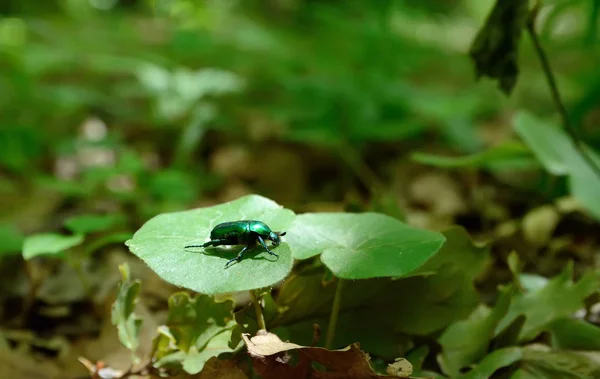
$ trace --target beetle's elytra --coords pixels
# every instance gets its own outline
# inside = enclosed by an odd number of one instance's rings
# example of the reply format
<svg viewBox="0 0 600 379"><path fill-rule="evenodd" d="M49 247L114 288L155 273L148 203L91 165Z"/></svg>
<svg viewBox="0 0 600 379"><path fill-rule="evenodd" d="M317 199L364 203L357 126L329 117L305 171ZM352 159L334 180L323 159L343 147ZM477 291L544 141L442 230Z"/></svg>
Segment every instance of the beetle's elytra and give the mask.
<svg viewBox="0 0 600 379"><path fill-rule="evenodd" d="M245 247L238 253L236 257L228 261L225 266L227 268L229 264L235 261L239 262L247 250L255 246L257 242L261 244L269 254L278 257L278 255L272 252L266 245L265 240L271 240L273 248L280 244L280 237L285 235L287 232L275 232L263 222L255 220L241 220L236 221L220 223L213 228L210 234L210 241L200 245L191 245L185 246L185 248L217 246L224 245L245 245Z"/></svg>

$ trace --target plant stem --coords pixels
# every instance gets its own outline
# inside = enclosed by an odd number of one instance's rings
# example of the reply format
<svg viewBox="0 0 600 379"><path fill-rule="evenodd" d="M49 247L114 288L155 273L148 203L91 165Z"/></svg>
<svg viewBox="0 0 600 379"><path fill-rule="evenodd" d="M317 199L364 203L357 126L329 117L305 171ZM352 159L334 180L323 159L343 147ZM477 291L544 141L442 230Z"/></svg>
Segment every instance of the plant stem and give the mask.
<svg viewBox="0 0 600 379"><path fill-rule="evenodd" d="M592 158L585 152L585 146L571 122L569 117L568 112L560 95L554 74L550 66L549 60L542 46L535 29L535 22L540 5L539 1L530 13L526 25L527 31L531 39L536 53L539 59L548 84L549 85L551 94L556 107L561 117L564 128L572 141L576 149L582 157L592 169L597 177L600 178L600 168Z"/></svg>
<svg viewBox="0 0 600 379"><path fill-rule="evenodd" d="M266 330L266 325L262 311L262 309L260 303L260 298L254 290L250 290L252 291L249 291L251 296L254 309L256 313L257 325L258 323L259 330Z"/></svg>
<svg viewBox="0 0 600 379"><path fill-rule="evenodd" d="M342 292L345 281L342 279L338 278L338 282L336 288L333 305L328 328L327 333L326 339L325 348L331 349L335 335L335 331L340 308Z"/></svg>
<svg viewBox="0 0 600 379"><path fill-rule="evenodd" d="M339 150L342 158L366 188L370 191L372 195L381 193L384 186L373 170L369 167L356 150L347 142L345 141L340 143Z"/></svg>

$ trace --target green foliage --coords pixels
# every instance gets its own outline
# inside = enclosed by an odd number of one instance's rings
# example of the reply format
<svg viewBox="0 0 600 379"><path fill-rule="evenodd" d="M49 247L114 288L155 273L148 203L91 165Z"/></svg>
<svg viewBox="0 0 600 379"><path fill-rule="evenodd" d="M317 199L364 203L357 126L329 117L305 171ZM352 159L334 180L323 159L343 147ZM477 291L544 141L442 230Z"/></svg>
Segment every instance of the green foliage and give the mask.
<svg viewBox="0 0 600 379"><path fill-rule="evenodd" d="M422 153L413 153L411 157L416 162L433 166L447 168L482 168L494 171L497 170L515 170L533 168L538 166L536 162L532 159L531 151L525 146L519 143L509 142L493 147L481 152L466 156L456 157L451 157Z"/></svg>
<svg viewBox="0 0 600 379"><path fill-rule="evenodd" d="M442 330L450 324L468 316L477 307L479 299L473 284L474 278L481 273L488 257L487 248L475 246L464 229L456 227L444 232L445 242L439 252L409 277L391 280L382 278L366 280L348 281L344 287L334 346L343 346L359 339L363 348L391 359L397 357L400 334L423 336ZM270 324L280 326L276 333L288 333L290 339L309 345L313 322L325 327L335 291L335 285L323 281L323 267L309 266L295 271L281 286L276 302L282 314ZM369 325L364 328L356 328L356 325Z"/></svg>
<svg viewBox="0 0 600 379"><path fill-rule="evenodd" d="M229 300L218 303L213 300L210 296L202 295L191 297L187 293L182 292L171 295L169 299L169 312L166 324L157 329L159 333L154 342L154 367L165 367L180 366L190 374L196 374L201 371L208 359L221 353L234 351L235 347L230 344L236 323L233 317L233 302Z"/></svg>
<svg viewBox="0 0 600 379"><path fill-rule="evenodd" d="M571 318L564 318L556 320L550 324L548 328L552 336L552 346L558 349L585 350L591 351L594 350L600 350L600 327L592 323L583 320Z"/></svg>
<svg viewBox="0 0 600 379"><path fill-rule="evenodd" d="M53 233L44 233L29 236L24 240L22 252L24 259L28 260L40 256L47 256L64 257L64 251L81 244L84 240L84 236L79 234L69 236Z"/></svg>
<svg viewBox="0 0 600 379"><path fill-rule="evenodd" d="M0 225L0 256L10 255L14 255L18 254L22 250L23 242L25 238L21 232L15 227L11 225Z"/></svg>
<svg viewBox="0 0 600 379"><path fill-rule="evenodd" d="M555 199L570 194L600 221L600 180L565 133L551 122L521 110L511 125L522 141L514 141L508 116L515 109L530 109L540 116L556 113L528 40L521 39L532 0L426 2L357 0L335 3L312 1L51 1L13 0L0 4L0 210L0 253L3 263L0 297L4 304L21 303L24 309L8 310L3 320L22 310L24 327L34 329L33 348L9 330L2 334L0 344L36 352L36 361L51 357L61 368L72 366L45 339L50 332L86 343L88 336L70 335L89 319L81 313L98 306L111 279L102 275L119 250L88 256L106 246L124 243L166 281L204 294L173 293L164 325L160 324L147 368L159 376L195 374L202 378L246 378L260 366L274 378L286 377L275 370L307 367L285 356L258 363L239 350L240 332L257 333L257 304L246 304L243 294L236 294L236 315L232 301L215 302L208 294L262 289L262 315L270 331L325 359L348 354L351 368L370 363L355 345L356 341L381 371L399 356L409 359L418 377L453 378L598 378L597 353L576 350L600 350L598 326L572 315L590 305L599 282L591 267L597 240L591 221ZM540 2L542 17L536 20L572 124L586 140L582 147L600 165L595 112L600 94L597 41L599 0ZM242 248L183 249L185 245L204 243L215 223L253 217L287 234L273 258L259 246L226 270L223 265ZM139 356L145 348L135 306L140 284L124 265L113 317L121 342ZM414 191L420 176L433 177L448 169L464 208L460 213L436 214L424 198L438 195ZM334 275L345 279L334 346L349 348L334 352L305 346L324 343L312 326L316 322L326 334L337 282ZM265 194L287 207L308 212L325 209L382 212L374 213L294 213L267 199L253 195L212 207L182 211L252 192ZM92 285L65 300L57 289L72 286L73 269ZM536 217L553 224L533 246L526 226ZM68 257L67 261L41 260L26 263L27 271L14 269L22 259L5 255L21 252L26 260L38 256ZM565 256L576 255L574 265L552 279ZM464 55L472 41L470 52L477 77L491 77L493 82L474 83L472 63ZM25 236L43 230L57 230L64 219L70 235L53 233ZM0 368L11 370L21 362L0 355ZM311 368L318 377L342 377L347 371L326 372ZM407 225L431 225L442 234ZM154 216L134 235L128 231ZM515 95L507 100L493 85ZM89 376L111 375L108 367ZM38 312L53 320L39 324ZM491 171L473 177L473 169ZM507 271L502 258L510 250ZM70 317L55 317L67 308ZM523 345L535 338L539 345Z"/></svg>
<svg viewBox="0 0 600 379"><path fill-rule="evenodd" d="M478 361L486 355L490 341L494 335L494 331L501 319L506 315L515 289L513 285L502 291L499 300L492 310L482 304L470 315L468 319L460 321L447 328L438 341L442 346L442 353L439 358L443 371L452 377L458 376L462 368Z"/></svg>
<svg viewBox="0 0 600 379"><path fill-rule="evenodd" d="M139 341L142 321L134 312L136 303L140 292L141 284L139 280L131 280L130 270L128 264L123 264L119 266L122 279L117 291L117 295L112 307L112 311L111 322L117 327L119 339L124 346L130 350L134 361L138 360L135 353L139 345Z"/></svg>
<svg viewBox="0 0 600 379"><path fill-rule="evenodd" d="M544 121L522 110L515 118L513 126L515 130L532 150L542 165L552 174L568 176L570 192L596 219L600 219L600 204L597 195L600 191L600 178L582 156L580 151L576 149L571 139L553 123ZM600 156L593 150L583 144L584 150L596 164L600 166Z"/></svg>
<svg viewBox="0 0 600 379"><path fill-rule="evenodd" d="M119 214L107 214L103 215L91 214L84 214L86 215L73 216L65 221L65 226L72 232L78 234L88 234L106 231L123 224L125 217Z"/></svg>
<svg viewBox="0 0 600 379"><path fill-rule="evenodd" d="M477 364L475 368L467 373L459 376L456 378L463 379L488 379L499 369L512 365L522 359L523 355L522 349L518 347L511 347L497 350L488 355Z"/></svg>
<svg viewBox="0 0 600 379"><path fill-rule="evenodd" d="M320 259L336 276L346 279L362 279L387 276L396 277L405 276L421 266L439 250L445 239L441 234L429 231L413 228L391 217L374 213L352 214L321 213L298 215L286 238L296 259L306 259L321 254Z"/></svg>
<svg viewBox="0 0 600 379"><path fill-rule="evenodd" d="M222 248L210 249L184 250L184 246L192 244L201 244L209 239L210 232L214 226L222 222L249 219L261 220L277 231L286 231L296 217L293 212L264 197L253 195L248 195L233 201L215 206L180 212L158 215L143 225L126 244L132 252L141 258L163 279L176 285L207 294L212 294L255 289L273 285L282 280L288 275L292 267L292 256L289 245L284 242L276 248L278 259L267 254L262 247L253 248L242 261L225 269L225 263L236 255L238 250Z"/></svg>
<svg viewBox="0 0 600 379"><path fill-rule="evenodd" d="M593 272L588 272L575 284L572 280L573 265L569 264L562 273L549 281L541 288L530 290L517 296L513 300L506 316L500 323L496 330L496 335L521 314L525 315L526 319L519 338L522 341L528 341L534 338L541 332L547 329L551 323L572 313L584 306L583 300L596 291L599 285L598 276Z"/></svg>
<svg viewBox="0 0 600 379"><path fill-rule="evenodd" d="M522 349L523 360L519 366L523 366L510 378L515 379L536 379L555 378L578 379L592 379L600 376L600 366L596 354L589 354L571 351L559 350L551 350L546 347L538 345L532 345Z"/></svg>

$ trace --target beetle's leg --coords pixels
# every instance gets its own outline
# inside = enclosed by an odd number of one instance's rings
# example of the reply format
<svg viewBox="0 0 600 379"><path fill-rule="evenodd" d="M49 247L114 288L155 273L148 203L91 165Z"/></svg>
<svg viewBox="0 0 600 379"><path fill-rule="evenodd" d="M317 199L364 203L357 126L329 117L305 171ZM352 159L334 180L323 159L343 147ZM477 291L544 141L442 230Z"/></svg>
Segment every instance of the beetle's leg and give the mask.
<svg viewBox="0 0 600 379"><path fill-rule="evenodd" d="M211 246L217 246L226 244L227 241L222 239L218 239L216 240L212 240L205 243L201 245L189 245L184 247L184 248L188 248L201 247L203 248Z"/></svg>
<svg viewBox="0 0 600 379"><path fill-rule="evenodd" d="M274 256L278 257L278 255L269 250L265 242L261 236L257 236L257 238L259 242L265 249L269 254Z"/></svg>
<svg viewBox="0 0 600 379"><path fill-rule="evenodd" d="M227 268L229 264L235 261L240 261L243 255L248 248L248 246L245 246L237 255L237 256L228 261L225 266Z"/></svg>

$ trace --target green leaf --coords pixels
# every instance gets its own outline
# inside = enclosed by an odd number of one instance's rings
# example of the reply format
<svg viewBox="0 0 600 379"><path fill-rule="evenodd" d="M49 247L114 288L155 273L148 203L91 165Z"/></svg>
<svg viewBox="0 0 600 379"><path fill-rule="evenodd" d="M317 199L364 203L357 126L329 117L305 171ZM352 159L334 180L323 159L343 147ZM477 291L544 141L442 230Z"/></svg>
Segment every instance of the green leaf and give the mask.
<svg viewBox="0 0 600 379"><path fill-rule="evenodd" d="M295 259L306 259L321 254L321 260L336 276L346 279L362 279L387 276L400 277L412 272L423 264L437 252L445 241L445 237L439 233L413 228L392 217L375 213L352 214L348 213L321 213L315 214L307 213L297 217L286 238L292 249Z"/></svg>
<svg viewBox="0 0 600 379"><path fill-rule="evenodd" d="M398 345L398 334L427 335L440 330L450 324L468 316L480 302L480 298L474 286L474 278L481 273L488 259L488 248L475 246L463 228L454 227L444 232L446 242L438 253L409 277L392 280L385 278L366 280L348 281L344 287L338 324L338 331L334 342L335 346L343 346L349 341L361 340L361 346L370 351L376 351L383 356L391 355L391 359L398 354L397 347L392 350L387 349L389 341L394 346ZM322 282L324 267L309 264L294 271L283 284L276 299L277 306L284 311L277 325L286 326L291 333L294 341L310 345L313 321L326 328L336 286ZM367 329L356 329L356 325L373 325ZM397 300L391 301L390 294L394 294Z"/></svg>
<svg viewBox="0 0 600 379"><path fill-rule="evenodd" d="M39 256L54 255L52 256L62 257L62 253L68 249L78 245L82 243L84 239L84 235L75 235L69 236L53 233L44 233L42 234L37 234L26 237L26 238L23 244L23 256L25 260L28 260Z"/></svg>
<svg viewBox="0 0 600 379"><path fill-rule="evenodd" d="M139 280L131 281L129 266L123 263L119 268L122 277L122 281L119 285L116 298L112 306L112 313L111 318L112 324L117 327L119 339L123 345L131 351L132 357L135 362L139 361L134 352L138 349L142 320L134 314L135 305L140 291L141 284Z"/></svg>
<svg viewBox="0 0 600 379"><path fill-rule="evenodd" d="M516 347L511 347L494 351L488 355L472 370L465 374L456 377L459 379L486 379L491 378L494 373L501 368L509 366L521 360L523 356L522 348Z"/></svg>
<svg viewBox="0 0 600 379"><path fill-rule="evenodd" d="M15 226L7 224L0 224L0 256L17 255L22 251L23 243L25 239L24 235L18 230Z"/></svg>
<svg viewBox="0 0 600 379"><path fill-rule="evenodd" d="M520 341L527 341L536 337L539 333L548 328L551 323L560 318L566 317L584 306L584 299L593 293L598 287L598 280L594 272L588 272L576 284L571 281L573 266L571 262L561 274L546 283L542 288L517 295L514 299L505 318L501 321L496 329L496 335L521 314L527 316L521 332Z"/></svg>
<svg viewBox="0 0 600 379"><path fill-rule="evenodd" d="M513 119L513 127L516 133L520 136L533 152L537 158L547 171L556 175L566 175L569 171L568 167L566 163L565 156L577 154L571 142L565 134L556 125L550 124L539 119L530 113L525 111L519 111Z"/></svg>
<svg viewBox="0 0 600 379"><path fill-rule="evenodd" d="M242 261L225 268L226 262L235 256L239 249L216 248L205 251L201 248L184 250L185 245L205 243L209 238L210 232L220 222L253 219L263 221L275 231L285 231L292 223L295 216L291 210L285 209L269 199L256 195L248 195L233 201L215 206L180 212L161 214L145 223L126 244L132 252L143 260L163 279L173 284L206 294L211 294L249 290L270 286L284 279L291 270L293 262L291 253L287 243L283 242L273 250L280 256L276 258L266 253L262 247L255 248L248 252Z"/></svg>
<svg viewBox="0 0 600 379"><path fill-rule="evenodd" d="M549 330L551 334L553 347L560 349L600 351L600 327L592 323L577 319L569 318L563 318L556 320L549 325Z"/></svg>
<svg viewBox="0 0 600 379"><path fill-rule="evenodd" d="M462 368L478 361L485 356L490 342L494 335L494 331L498 323L506 313L515 290L513 285L502 290L500 297L495 307L491 309L482 304L471 314L467 320L462 320L450 326L437 341L441 344L443 350L439 358L440 364L444 372L453 377L459 375Z"/></svg>
<svg viewBox="0 0 600 379"><path fill-rule="evenodd" d="M466 167L479 168L483 168L491 170L516 169L524 169L538 166L536 161L533 158L530 149L523 144L511 142L508 142L501 145L495 146L481 152L466 156L455 157L432 155L434 154L418 153L412 154L411 159L419 163L440 167L449 168L462 168Z"/></svg>
<svg viewBox="0 0 600 379"><path fill-rule="evenodd" d="M125 216L118 214L107 214L103 215L93 214L85 214L71 217L65 221L65 226L72 232L78 234L87 234L105 231L123 224L125 220Z"/></svg>
<svg viewBox="0 0 600 379"><path fill-rule="evenodd" d="M159 334L155 340L155 367L161 367L181 365L186 372L193 374L200 372L208 359L221 353L235 351L235 346L231 348L230 343L236 324L232 313L234 305L232 301L215 302L211 296L201 295L193 298L183 291L172 295L169 299L169 313L166 325L159 327Z"/></svg>
<svg viewBox="0 0 600 379"><path fill-rule="evenodd" d="M513 127L516 131L532 150L540 162L548 172L557 175L568 175L570 192L595 218L600 220L600 202L597 195L600 191L600 179L596 173L590 166L589 162L584 159L580 151L576 149L571 139L557 125L539 119L527 112L522 111L515 116ZM596 165L600 167L600 155L585 145L581 147Z"/></svg>
<svg viewBox="0 0 600 379"><path fill-rule="evenodd" d="M497 0L483 27L478 33L472 45L469 53L474 62L477 77L486 76L498 80L499 86L506 94L510 94L516 83L519 71L518 67L519 43L528 15L528 0Z"/></svg>
<svg viewBox="0 0 600 379"><path fill-rule="evenodd" d="M537 345L532 345L523 348L523 359L520 364L521 368L510 378L519 379L543 379L547 378L576 379L594 379L600 377L600 359L598 352L588 353L578 352L563 350L552 350L545 346Z"/></svg>

